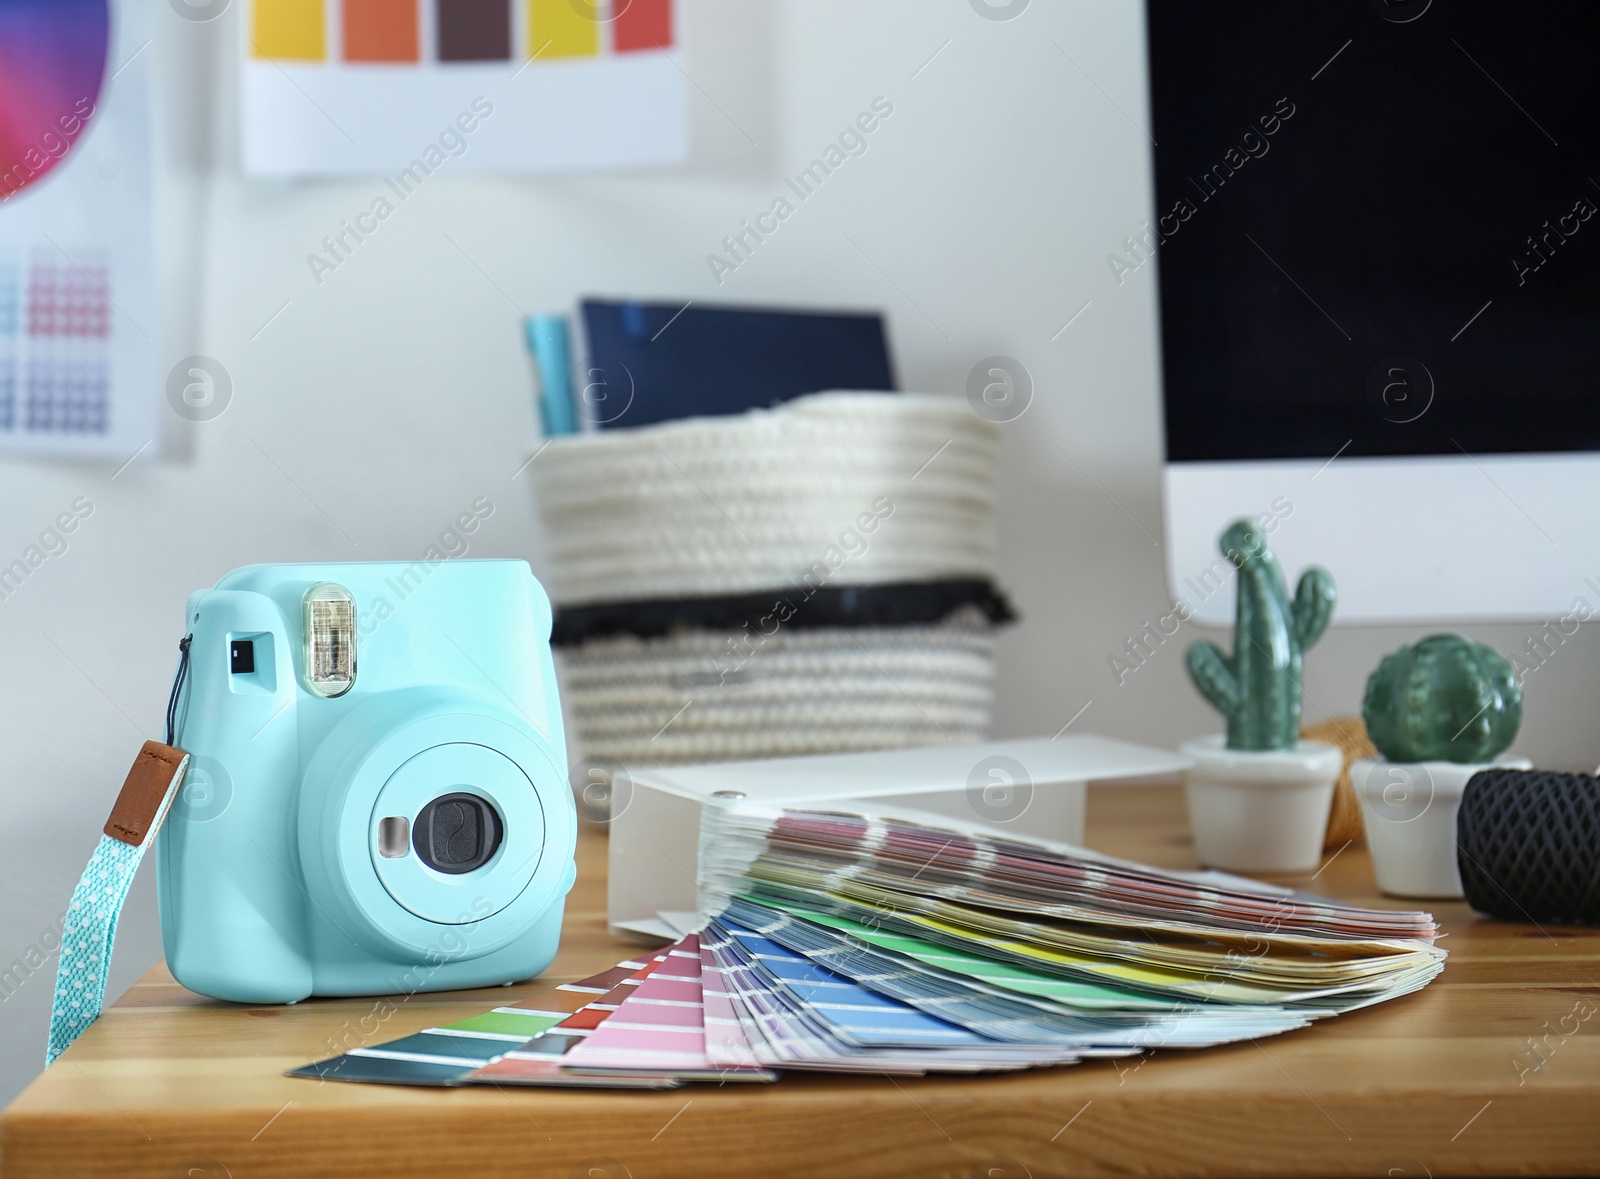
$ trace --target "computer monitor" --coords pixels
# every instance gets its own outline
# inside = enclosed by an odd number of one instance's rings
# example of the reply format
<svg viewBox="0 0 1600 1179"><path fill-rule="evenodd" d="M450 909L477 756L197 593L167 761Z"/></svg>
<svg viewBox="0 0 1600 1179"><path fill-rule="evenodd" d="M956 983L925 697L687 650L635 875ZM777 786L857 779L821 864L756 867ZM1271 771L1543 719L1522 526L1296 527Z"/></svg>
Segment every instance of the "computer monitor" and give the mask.
<svg viewBox="0 0 1600 1179"><path fill-rule="evenodd" d="M1219 581L1217 536L1234 517L1261 516L1287 573L1315 561L1335 573L1344 621L1565 616L1580 597L1600 613L1600 81L1600 3L1566 0L1531 5L1473 0L1147 0L1156 212L1142 240L1129 241L1111 266L1122 282L1153 258L1159 277L1164 380L1166 556L1173 591L1204 620L1227 621L1233 596Z"/></svg>

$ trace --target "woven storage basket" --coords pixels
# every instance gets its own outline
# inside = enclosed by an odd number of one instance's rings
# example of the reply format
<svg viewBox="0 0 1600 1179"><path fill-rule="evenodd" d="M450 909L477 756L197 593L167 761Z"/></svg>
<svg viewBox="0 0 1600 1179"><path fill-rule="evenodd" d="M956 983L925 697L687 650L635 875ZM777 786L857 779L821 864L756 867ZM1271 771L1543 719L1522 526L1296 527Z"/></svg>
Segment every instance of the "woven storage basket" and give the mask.
<svg viewBox="0 0 1600 1179"><path fill-rule="evenodd" d="M829 584L874 584L959 577L993 578L997 428L956 397L861 392L812 394L773 409L557 438L530 467L551 561L551 594L561 605L730 594L794 586L842 543L855 547ZM847 535L863 514L884 517L862 546Z"/></svg>
<svg viewBox="0 0 1600 1179"><path fill-rule="evenodd" d="M854 625L817 616L826 589L962 583L989 586L994 573L997 430L959 398L861 392L812 394L771 409L555 439L530 467L551 561L551 594L567 619L622 605L624 616L650 605L653 628L589 634L558 648L563 694L582 755L640 766L887 748L981 739L989 722L993 691L995 614L973 606L939 606L891 625L865 615ZM812 614L763 633L695 615L695 603L766 594L791 600Z"/></svg>
<svg viewBox="0 0 1600 1179"><path fill-rule="evenodd" d="M729 633L696 631L655 638L616 635L558 651L563 693L586 757L615 760L632 767L876 749L981 740L989 723L994 685L994 627L976 610L966 609L935 625L780 630L768 638L736 642Z"/></svg>

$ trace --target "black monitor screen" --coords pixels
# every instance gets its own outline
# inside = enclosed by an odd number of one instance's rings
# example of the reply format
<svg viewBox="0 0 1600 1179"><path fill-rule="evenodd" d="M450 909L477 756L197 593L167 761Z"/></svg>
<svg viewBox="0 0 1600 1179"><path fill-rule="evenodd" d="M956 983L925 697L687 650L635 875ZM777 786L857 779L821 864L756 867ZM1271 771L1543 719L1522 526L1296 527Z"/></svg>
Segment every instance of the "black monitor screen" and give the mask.
<svg viewBox="0 0 1600 1179"><path fill-rule="evenodd" d="M1157 215L1144 241L1129 242L1110 265L1123 282L1153 253L1160 276L1168 460L1179 462L1356 455L1459 454L1600 450L1600 4L1592 0L1147 0Z"/></svg>

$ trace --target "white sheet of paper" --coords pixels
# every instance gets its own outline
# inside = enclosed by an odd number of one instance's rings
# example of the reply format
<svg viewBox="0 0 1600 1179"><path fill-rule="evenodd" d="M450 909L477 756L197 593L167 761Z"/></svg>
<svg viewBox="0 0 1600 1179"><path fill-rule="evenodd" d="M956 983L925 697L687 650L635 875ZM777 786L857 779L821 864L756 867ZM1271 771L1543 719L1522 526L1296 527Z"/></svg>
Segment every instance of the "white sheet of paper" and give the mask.
<svg viewBox="0 0 1600 1179"><path fill-rule="evenodd" d="M151 97L154 62L149 5L119 2L113 2L105 81L86 125L54 169L0 202L0 299L8 308L0 318L0 401L11 398L0 414L0 452L127 459L154 440L161 396L155 342L159 328L153 235Z"/></svg>
<svg viewBox="0 0 1600 1179"><path fill-rule="evenodd" d="M680 48L614 53L603 49L597 56L486 62L430 61L426 42L416 63L348 63L337 58L331 16L328 58L311 62L263 58L253 50L248 11L242 19L241 133L244 170L259 175L397 174L423 161L434 172L490 171L524 173L673 164L687 158L689 145L686 77L674 58ZM429 148L440 162L429 164Z"/></svg>

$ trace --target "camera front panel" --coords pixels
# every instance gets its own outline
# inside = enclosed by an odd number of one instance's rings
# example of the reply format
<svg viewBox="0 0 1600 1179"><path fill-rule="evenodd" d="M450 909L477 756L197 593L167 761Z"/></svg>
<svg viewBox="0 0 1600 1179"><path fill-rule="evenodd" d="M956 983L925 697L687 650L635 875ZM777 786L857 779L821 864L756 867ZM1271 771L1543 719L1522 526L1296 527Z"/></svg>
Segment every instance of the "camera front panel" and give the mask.
<svg viewBox="0 0 1600 1179"><path fill-rule="evenodd" d="M313 930L331 921L336 944L356 943L389 961L408 961L432 955L464 959L492 953L518 938L570 887L577 828L569 787L539 734L485 699L463 699L460 693L436 690L395 693L369 701L329 734L306 769L300 817L300 852L309 894L319 899L309 914Z"/></svg>

